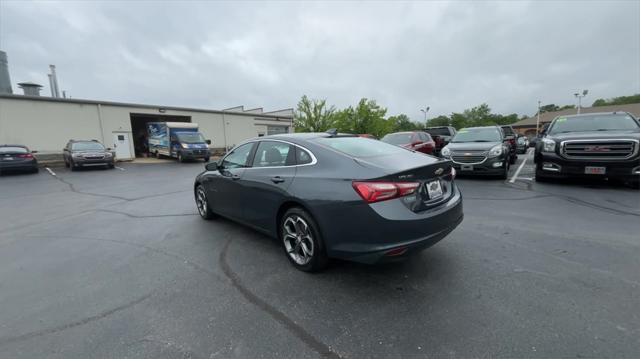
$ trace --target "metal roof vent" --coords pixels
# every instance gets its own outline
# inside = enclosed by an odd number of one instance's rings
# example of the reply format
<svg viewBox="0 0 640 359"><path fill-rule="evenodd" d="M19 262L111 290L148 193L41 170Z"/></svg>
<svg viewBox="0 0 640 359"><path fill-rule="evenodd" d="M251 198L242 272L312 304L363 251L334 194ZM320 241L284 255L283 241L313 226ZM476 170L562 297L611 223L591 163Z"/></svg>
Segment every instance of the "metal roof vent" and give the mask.
<svg viewBox="0 0 640 359"><path fill-rule="evenodd" d="M24 90L23 91L25 96L40 96L40 91L42 87L41 85L31 82L20 82L22 83L18 83L18 87L19 87Z"/></svg>

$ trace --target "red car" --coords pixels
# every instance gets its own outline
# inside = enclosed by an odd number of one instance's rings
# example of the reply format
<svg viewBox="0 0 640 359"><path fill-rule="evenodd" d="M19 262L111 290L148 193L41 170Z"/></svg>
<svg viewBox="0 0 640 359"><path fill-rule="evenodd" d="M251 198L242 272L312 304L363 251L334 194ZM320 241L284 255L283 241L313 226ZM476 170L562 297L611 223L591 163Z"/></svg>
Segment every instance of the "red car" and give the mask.
<svg viewBox="0 0 640 359"><path fill-rule="evenodd" d="M384 142L427 154L433 154L436 144L428 133L421 131L412 131L408 132L398 132L385 135L381 140Z"/></svg>

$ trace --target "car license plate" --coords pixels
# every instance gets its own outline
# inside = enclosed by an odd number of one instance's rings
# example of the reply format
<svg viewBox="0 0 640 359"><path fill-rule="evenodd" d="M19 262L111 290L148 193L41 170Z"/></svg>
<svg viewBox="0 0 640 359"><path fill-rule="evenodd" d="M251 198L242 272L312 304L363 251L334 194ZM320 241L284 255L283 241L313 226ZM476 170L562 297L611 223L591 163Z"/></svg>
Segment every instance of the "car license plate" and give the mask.
<svg viewBox="0 0 640 359"><path fill-rule="evenodd" d="M444 194L443 193L440 181L436 180L437 181L428 182L427 184L427 188L428 194L430 199L435 199L440 197Z"/></svg>
<svg viewBox="0 0 640 359"><path fill-rule="evenodd" d="M11 157L4 157L4 160L12 160L15 158Z"/></svg>
<svg viewBox="0 0 640 359"><path fill-rule="evenodd" d="M462 171L473 171L473 165L461 165L461 167L460 167Z"/></svg>
<svg viewBox="0 0 640 359"><path fill-rule="evenodd" d="M585 174L599 174L601 175L606 173L606 167L602 167L586 166L585 169Z"/></svg>

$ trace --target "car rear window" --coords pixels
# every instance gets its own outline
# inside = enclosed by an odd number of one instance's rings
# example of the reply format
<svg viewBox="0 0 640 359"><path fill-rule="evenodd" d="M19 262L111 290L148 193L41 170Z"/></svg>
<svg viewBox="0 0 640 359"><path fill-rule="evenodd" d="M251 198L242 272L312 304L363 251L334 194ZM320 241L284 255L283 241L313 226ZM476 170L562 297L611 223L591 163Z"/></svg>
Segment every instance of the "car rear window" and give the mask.
<svg viewBox="0 0 640 359"><path fill-rule="evenodd" d="M346 154L353 157L370 157L402 153L407 150L384 142L361 137L336 137L334 138L319 138L315 140L322 145Z"/></svg>
<svg viewBox="0 0 640 359"><path fill-rule="evenodd" d="M434 128L430 129L427 129L424 131L430 134L433 135L450 136L451 135L449 129L447 128Z"/></svg>
<svg viewBox="0 0 640 359"><path fill-rule="evenodd" d="M28 151L26 148L20 147L0 147L0 153L28 153Z"/></svg>
<svg viewBox="0 0 640 359"><path fill-rule="evenodd" d="M381 141L392 144L397 145L408 144L412 142L413 133L396 133L392 134L389 134L384 136L381 140Z"/></svg>

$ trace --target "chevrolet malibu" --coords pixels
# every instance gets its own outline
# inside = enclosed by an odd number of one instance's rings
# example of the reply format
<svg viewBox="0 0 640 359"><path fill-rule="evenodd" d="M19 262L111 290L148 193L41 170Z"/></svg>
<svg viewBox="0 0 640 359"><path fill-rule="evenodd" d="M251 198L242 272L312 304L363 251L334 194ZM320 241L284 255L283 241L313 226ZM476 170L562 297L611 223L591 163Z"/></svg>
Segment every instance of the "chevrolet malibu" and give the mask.
<svg viewBox="0 0 640 359"><path fill-rule="evenodd" d="M329 257L368 263L374 263L405 258L440 241L460 224L463 218L461 195L454 182L455 171L450 162L371 139L332 132L325 133L285 134L262 137L240 144L219 161L207 164L206 171L196 177L194 191L197 208L202 218L211 219L219 215L232 219L278 239L293 266L304 271L318 271L327 266Z"/></svg>

